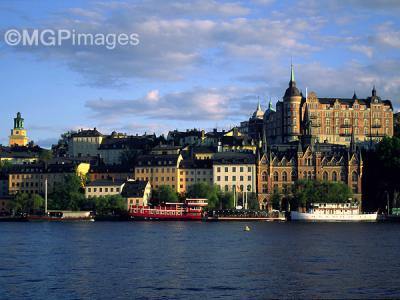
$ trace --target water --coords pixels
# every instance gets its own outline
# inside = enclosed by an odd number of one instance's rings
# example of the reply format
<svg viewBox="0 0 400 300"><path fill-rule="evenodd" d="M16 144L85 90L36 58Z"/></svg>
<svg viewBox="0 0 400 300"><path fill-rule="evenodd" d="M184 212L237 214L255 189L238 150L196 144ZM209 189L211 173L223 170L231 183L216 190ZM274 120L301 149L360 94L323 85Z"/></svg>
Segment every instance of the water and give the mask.
<svg viewBox="0 0 400 300"><path fill-rule="evenodd" d="M0 298L57 299L80 299L84 298L115 299L135 298L140 299L203 299L320 298L400 298L400 224L379 223L353 224L257 223L249 223L251 232L243 232L245 223L157 222L114 223L96 222L88 223L0 223Z"/></svg>

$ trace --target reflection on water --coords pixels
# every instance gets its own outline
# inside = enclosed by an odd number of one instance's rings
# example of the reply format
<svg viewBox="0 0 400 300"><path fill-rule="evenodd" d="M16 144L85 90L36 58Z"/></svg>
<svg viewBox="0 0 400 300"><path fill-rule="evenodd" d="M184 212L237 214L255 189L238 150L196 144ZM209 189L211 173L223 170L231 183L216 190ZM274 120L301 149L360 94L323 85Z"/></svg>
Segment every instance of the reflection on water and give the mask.
<svg viewBox="0 0 400 300"><path fill-rule="evenodd" d="M244 223L161 222L111 223L0 223L0 298L126 298L176 298L180 299L215 298L311 298L400 298L399 264L398 253L400 246L400 224L348 224L250 223L251 232L243 232Z"/></svg>

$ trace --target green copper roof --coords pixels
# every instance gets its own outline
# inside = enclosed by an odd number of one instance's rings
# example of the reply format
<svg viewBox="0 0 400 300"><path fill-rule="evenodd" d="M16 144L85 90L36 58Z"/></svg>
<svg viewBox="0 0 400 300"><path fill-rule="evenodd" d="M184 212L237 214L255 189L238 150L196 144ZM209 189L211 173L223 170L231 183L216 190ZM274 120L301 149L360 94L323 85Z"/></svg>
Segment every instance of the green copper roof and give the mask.
<svg viewBox="0 0 400 300"><path fill-rule="evenodd" d="M289 81L294 82L295 81L294 74L294 68L292 63L291 65L291 80Z"/></svg>

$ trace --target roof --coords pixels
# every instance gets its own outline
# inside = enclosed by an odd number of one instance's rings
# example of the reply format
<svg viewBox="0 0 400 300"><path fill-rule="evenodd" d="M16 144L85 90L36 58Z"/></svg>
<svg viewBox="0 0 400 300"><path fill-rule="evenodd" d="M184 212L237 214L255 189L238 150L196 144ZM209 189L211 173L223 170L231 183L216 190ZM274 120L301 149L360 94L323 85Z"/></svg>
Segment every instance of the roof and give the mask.
<svg viewBox="0 0 400 300"><path fill-rule="evenodd" d="M179 146L164 144L160 144L162 145L158 145L154 147L153 147L152 151L157 151L174 150L179 150L183 148L183 146Z"/></svg>
<svg viewBox="0 0 400 300"><path fill-rule="evenodd" d="M173 154L159 155L155 155L149 154L151 155L142 155L137 158L137 166L176 166L178 159L180 156L180 154Z"/></svg>
<svg viewBox="0 0 400 300"><path fill-rule="evenodd" d="M254 164L255 162L255 158L254 154L249 153L237 152L222 152L214 154L213 163L216 164Z"/></svg>
<svg viewBox="0 0 400 300"><path fill-rule="evenodd" d="M98 180L90 182L85 186L89 187L96 186L120 186L126 181L122 180Z"/></svg>
<svg viewBox="0 0 400 300"><path fill-rule="evenodd" d="M362 105L366 105L368 107L370 106L372 101L375 99L377 99L382 103L388 106L393 110L393 108L392 104L390 100L381 100L381 98L376 96L377 97L369 97L365 99L342 98L318 98L320 104L330 104L332 107L337 100L339 103L349 105L349 107L352 107L356 99L358 103ZM305 100L305 98L303 98L303 103Z"/></svg>
<svg viewBox="0 0 400 300"><path fill-rule="evenodd" d="M122 190L121 195L124 197L130 198L131 197L143 197L144 195L145 190L148 183L148 181L134 180L136 181L127 181L124 186Z"/></svg>
<svg viewBox="0 0 400 300"><path fill-rule="evenodd" d="M22 158L20 159L27 158L38 158L40 154L40 152L44 150L43 149L37 146L32 147L24 146L14 146L10 147L2 146L0 144L0 157L7 158Z"/></svg>
<svg viewBox="0 0 400 300"><path fill-rule="evenodd" d="M107 165L91 166L89 173L129 173L129 172L133 173L134 171L134 166L122 165L118 164L120 165Z"/></svg>
<svg viewBox="0 0 400 300"><path fill-rule="evenodd" d="M74 173L76 169L76 164L48 164L41 162L40 163L28 164L23 164L13 165L10 169L9 173L11 174L15 174L42 173Z"/></svg>
<svg viewBox="0 0 400 300"><path fill-rule="evenodd" d="M199 146L195 146L191 148L191 149L194 154L200 153L198 154L203 153L214 153L216 152L216 148L215 147Z"/></svg>
<svg viewBox="0 0 400 300"><path fill-rule="evenodd" d="M85 130L82 129L77 132L72 134L71 137L98 137L103 136L95 127L93 130L89 129L85 129Z"/></svg>
<svg viewBox="0 0 400 300"><path fill-rule="evenodd" d="M187 160L182 160L180 163L179 168L188 169L208 169L212 168L212 160L199 160L189 159Z"/></svg>

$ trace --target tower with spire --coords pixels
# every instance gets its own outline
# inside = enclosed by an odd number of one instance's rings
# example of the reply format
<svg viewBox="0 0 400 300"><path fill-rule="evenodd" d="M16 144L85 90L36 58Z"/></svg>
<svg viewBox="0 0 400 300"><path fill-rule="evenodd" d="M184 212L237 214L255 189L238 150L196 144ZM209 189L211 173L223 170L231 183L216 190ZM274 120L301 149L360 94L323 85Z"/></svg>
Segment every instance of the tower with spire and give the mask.
<svg viewBox="0 0 400 300"><path fill-rule="evenodd" d="M294 67L291 63L291 71L289 85L285 92L283 99L283 142L289 142L294 141L299 139L300 135L300 108L302 96L298 88L297 89L294 73Z"/></svg>
<svg viewBox="0 0 400 300"><path fill-rule="evenodd" d="M26 130L24 127L24 120L22 117L20 112L18 112L16 118L14 118L14 126L12 130L11 128L11 134L9 138L9 146L26 146L28 143L28 139Z"/></svg>

